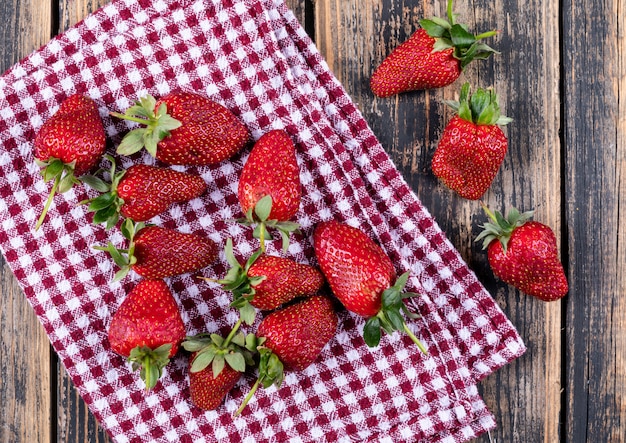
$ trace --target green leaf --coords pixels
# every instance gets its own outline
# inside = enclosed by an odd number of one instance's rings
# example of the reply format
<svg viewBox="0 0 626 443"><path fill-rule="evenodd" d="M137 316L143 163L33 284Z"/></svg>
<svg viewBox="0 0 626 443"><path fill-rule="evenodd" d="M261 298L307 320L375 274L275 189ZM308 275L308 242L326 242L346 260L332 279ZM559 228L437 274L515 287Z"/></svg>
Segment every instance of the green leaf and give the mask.
<svg viewBox="0 0 626 443"><path fill-rule="evenodd" d="M428 19L423 19L419 21L420 26L426 31L429 36L436 38L444 36L451 26L449 22L443 19L436 17Z"/></svg>
<svg viewBox="0 0 626 443"><path fill-rule="evenodd" d="M118 146L116 152L121 155L129 156L140 151L144 146L144 135L147 129L143 128L139 128L129 131L124 137Z"/></svg>
<svg viewBox="0 0 626 443"><path fill-rule="evenodd" d="M110 184L103 180L98 177L91 175L84 175L79 178L79 180L91 188L99 192L104 193L110 191Z"/></svg>
<svg viewBox="0 0 626 443"><path fill-rule="evenodd" d="M46 182L56 178L58 176L64 171L65 166L61 160L55 159L51 159L47 164L42 171L43 178Z"/></svg>
<svg viewBox="0 0 626 443"><path fill-rule="evenodd" d="M182 126L182 123L178 120L166 114L159 117L159 128L164 131L166 131L168 136L170 131L174 130Z"/></svg>
<svg viewBox="0 0 626 443"><path fill-rule="evenodd" d="M380 319L377 317L370 317L366 322L364 326L363 332L363 336L366 343L369 347L375 347L379 344L381 336L380 330L381 326Z"/></svg>
<svg viewBox="0 0 626 443"><path fill-rule="evenodd" d="M225 359L224 355L218 354L213 358L212 364L213 378L217 378L224 368L225 364Z"/></svg>
<svg viewBox="0 0 626 443"><path fill-rule="evenodd" d="M248 303L245 304L245 305L239 308L240 316L241 320L245 323L249 325L251 325L255 322L256 314L256 310L253 306Z"/></svg>
<svg viewBox="0 0 626 443"><path fill-rule="evenodd" d="M225 360L231 368L239 372L245 372L246 368L246 362L244 357L241 353L237 352L233 352L225 355Z"/></svg>
<svg viewBox="0 0 626 443"><path fill-rule="evenodd" d="M210 348L206 348L199 352L195 357L192 363L190 370L192 372L199 372L203 370L209 366L215 357L215 351Z"/></svg>
<svg viewBox="0 0 626 443"><path fill-rule="evenodd" d="M222 346L224 342L224 338L217 334L211 334L210 337L212 342L216 344L219 348L220 347Z"/></svg>
<svg viewBox="0 0 626 443"><path fill-rule="evenodd" d="M455 47L468 48L473 44L476 40L475 36L469 32L467 30L463 25L456 24L451 27L450 32L450 37L452 42Z"/></svg>
<svg viewBox="0 0 626 443"><path fill-rule="evenodd" d="M109 193L104 193L95 198L91 200L88 209L91 211L98 211L105 208L109 207L115 202L116 198L115 194Z"/></svg>
<svg viewBox="0 0 626 443"><path fill-rule="evenodd" d="M264 221L268 220L272 207L272 197L269 195L267 195L258 200L254 208L254 212L260 221Z"/></svg>
<svg viewBox="0 0 626 443"><path fill-rule="evenodd" d="M95 213L93 219L93 224L107 223L107 229L115 225L119 219L119 215L116 206L108 206L110 207L103 208Z"/></svg>
<svg viewBox="0 0 626 443"><path fill-rule="evenodd" d="M399 310L392 310L385 313L387 318L392 326L394 330L398 331L403 330L404 326L404 321L401 314L400 314Z"/></svg>
<svg viewBox="0 0 626 443"><path fill-rule="evenodd" d="M232 343L243 348L244 346L245 348L245 334L242 332L238 332L232 339Z"/></svg>
<svg viewBox="0 0 626 443"><path fill-rule="evenodd" d="M77 182L77 181L71 171L67 171L65 175L61 178L60 183L59 181L58 193L64 193L70 190Z"/></svg>

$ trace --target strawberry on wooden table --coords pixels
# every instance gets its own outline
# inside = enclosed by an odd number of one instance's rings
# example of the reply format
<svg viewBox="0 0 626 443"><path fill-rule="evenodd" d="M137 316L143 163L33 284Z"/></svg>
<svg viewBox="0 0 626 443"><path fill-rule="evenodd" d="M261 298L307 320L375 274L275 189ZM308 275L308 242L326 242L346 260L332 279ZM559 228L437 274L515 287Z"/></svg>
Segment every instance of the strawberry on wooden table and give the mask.
<svg viewBox="0 0 626 443"><path fill-rule="evenodd" d="M172 229L152 225L148 226L141 222L136 223L131 219L126 219L121 226L121 231L129 243L128 249L118 249L110 242L104 247L96 246L95 249L108 252L120 269L115 276L114 281L122 279L131 269L141 276L147 279L160 279L196 271L205 267L214 262L218 255L217 245L209 238L195 233L185 233Z"/></svg>
<svg viewBox="0 0 626 443"><path fill-rule="evenodd" d="M126 170L116 171L116 163L112 156L106 156L111 164L109 172L110 182L102 179L96 175L82 177L81 180L102 194L87 201L90 210L95 212L93 221L95 224L106 223L107 229L113 227L118 221L120 217L130 218L137 222L146 221L165 211L173 204L188 201L197 197L204 193L207 188L206 182L199 176L166 168L142 164L133 165Z"/></svg>
<svg viewBox="0 0 626 443"><path fill-rule="evenodd" d="M185 336L185 328L176 302L167 284L162 280L142 280L129 293L113 316L108 331L108 339L113 351L127 358L132 365L133 370L140 369L140 376L145 383L147 390L153 388L162 375L162 370L177 352L181 343Z"/></svg>
<svg viewBox="0 0 626 443"><path fill-rule="evenodd" d="M45 181L53 180L53 185L41 215L36 224L36 229L40 229L55 194L65 192L72 188L78 181L77 177L86 173L96 165L105 151L106 143L105 133L97 106L93 100L80 94L75 94L65 99L52 117L45 121L36 136L34 143L34 154L38 164L43 168L41 172Z"/></svg>
<svg viewBox="0 0 626 443"><path fill-rule="evenodd" d="M236 415L241 413L260 385L267 389L272 385L281 386L285 369L300 371L304 370L316 360L324 347L336 333L338 318L330 299L321 295L315 295L299 302L268 314L259 325L256 336L258 343L256 348L259 353L258 378L236 413Z"/></svg>
<svg viewBox="0 0 626 443"><path fill-rule="evenodd" d="M149 95L140 99L124 113L110 113L117 117L138 123L145 126L131 131L125 136L117 149L117 154L130 155L144 148L154 157L166 163L176 165L209 165L218 163L231 157L248 142L249 133L246 127L230 110L218 103L204 96L188 92L173 92L157 100Z"/></svg>
<svg viewBox="0 0 626 443"><path fill-rule="evenodd" d="M255 308L262 310L274 310L296 298L314 295L319 291L324 283L324 277L318 269L312 266L297 262L293 259L265 254L260 250L251 255L243 266L234 255L232 240L228 239L226 244L225 251L226 258L231 267L224 278L216 281L223 285L225 289L233 293L233 301L230 306L238 308L244 321L248 324L253 324L255 317Z"/></svg>
<svg viewBox="0 0 626 443"><path fill-rule="evenodd" d="M499 125L505 125L512 121L511 118L501 115L497 95L490 89L486 90L479 88L471 95L469 82L462 86L459 102L450 101L446 102L459 113L452 118L445 128L432 160L432 171L446 186L458 193L461 197L473 200L479 199L491 185L505 157L508 146L507 138Z"/></svg>
<svg viewBox="0 0 626 443"><path fill-rule="evenodd" d="M544 301L552 301L557 300L565 296L569 289L564 270L558 256L556 237L551 228L539 222L528 220L534 215L532 211L521 213L515 208L511 209L506 218L499 212L492 212L483 204L483 208L493 222L483 224L483 231L477 236L476 241L483 240L483 245L488 254L488 260L494 274L503 281L515 287L528 295L534 296Z"/></svg>
<svg viewBox="0 0 626 443"><path fill-rule="evenodd" d="M392 51L375 71L370 79L370 86L373 93L380 97L386 97L408 91L438 88L446 86L454 82L469 63L475 59L485 59L497 51L480 41L496 34L495 30L478 35L474 35L468 31L467 26L455 22L455 16L452 11L452 0L448 0L447 9L447 21L437 17L419 20L421 27L410 38Z"/></svg>
<svg viewBox="0 0 626 443"><path fill-rule="evenodd" d="M410 330L402 317L401 312L412 318L416 317L404 304L403 299L419 295L412 293L403 293L409 275L408 271L397 278L393 264L382 248L359 229L338 221L332 220L316 225L313 237L315 253L319 265L333 293L348 310L369 319L365 322L363 336L369 347L378 346L381 336L381 328L390 334L397 330L406 332L423 353L427 352L425 347Z"/></svg>
<svg viewBox="0 0 626 443"><path fill-rule="evenodd" d="M238 322L225 339L217 334L199 334L195 336L186 338L182 345L184 349L190 352L189 367L190 394L192 403L203 409L212 410L219 407L228 393L236 384L248 365L254 366L253 353L257 338L251 335L246 336L238 330L242 322Z"/></svg>
<svg viewBox="0 0 626 443"><path fill-rule="evenodd" d="M262 136L255 144L242 170L238 187L238 197L242 210L246 217L239 222L249 225L256 225L254 232L254 237L260 239L261 249L265 250L264 240L271 237L266 228L277 228L283 240L283 249L287 249L289 241L289 234L297 230L298 224L290 221L299 210L302 193L299 170L294 143L286 132L281 130L272 130Z"/></svg>

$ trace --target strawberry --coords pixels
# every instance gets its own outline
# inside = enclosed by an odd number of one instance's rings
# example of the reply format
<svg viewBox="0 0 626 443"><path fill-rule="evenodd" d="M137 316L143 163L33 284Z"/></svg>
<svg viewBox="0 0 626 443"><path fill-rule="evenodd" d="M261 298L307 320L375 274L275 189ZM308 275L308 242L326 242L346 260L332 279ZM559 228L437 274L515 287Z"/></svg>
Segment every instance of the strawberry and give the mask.
<svg viewBox="0 0 626 443"><path fill-rule="evenodd" d="M312 296L320 290L324 282L323 276L317 268L297 262L292 259L263 254L260 250L251 255L244 265L239 262L233 252L232 240L228 238L225 249L226 258L231 267L225 277L217 282L223 285L225 289L233 293L234 299L231 306L239 309L241 316L248 325L254 322L256 313L254 307L263 310L274 310L298 297Z"/></svg>
<svg viewBox="0 0 626 443"><path fill-rule="evenodd" d="M443 87L453 83L468 64L475 59L486 59L496 51L480 41L496 34L495 30L478 35L471 34L465 25L455 23L455 16L452 12L452 0L449 0L447 10L448 20L437 18L419 20L421 28L411 35L409 39L393 50L373 73L370 82L371 92L380 97L386 97L408 91L419 90Z"/></svg>
<svg viewBox="0 0 626 443"><path fill-rule="evenodd" d="M529 220L533 214L532 210L521 214L514 207L510 210L506 218L499 212L492 213L484 204L483 208L493 222L482 225L483 231L477 236L476 241L483 240L483 245L488 253L488 260L494 274L503 281L515 287L528 295L534 296L544 301L558 300L566 295L569 289L562 265L558 257L556 237L551 228L541 223Z"/></svg>
<svg viewBox="0 0 626 443"><path fill-rule="evenodd" d="M110 113L116 117L138 123L145 126L131 131L125 136L117 149L117 154L130 155L144 148L154 157L168 164L181 165L209 165L218 163L231 157L248 142L249 134L247 129L230 110L204 96L187 92L174 92L158 100L149 95L140 99L125 114Z"/></svg>
<svg viewBox="0 0 626 443"><path fill-rule="evenodd" d="M106 247L95 246L94 249L108 252L116 263L121 269L115 274L114 282L122 279L131 269L141 276L147 279L160 279L196 271L214 262L218 255L217 246L211 239L197 234L180 232L176 230L157 226L146 226L142 223L135 223L130 219L126 219L121 226L122 233L129 242L129 249L119 250L110 241Z"/></svg>
<svg viewBox="0 0 626 443"><path fill-rule="evenodd" d="M236 384L245 370L247 365L254 365L252 353L247 347L256 346L256 337L251 333L247 337L242 333L237 333L241 322L238 322L225 339L216 334L200 334L193 337L187 337L182 345L185 350L192 352L189 362L190 396L193 403L202 409L211 410L218 408L228 393Z"/></svg>
<svg viewBox="0 0 626 443"><path fill-rule="evenodd" d="M55 180L41 215L36 224L36 229L40 229L55 194L65 192L72 188L78 181L76 177L84 174L95 166L105 151L106 137L97 106L93 99L77 94L68 97L61 104L55 114L42 125L37 134L34 141L35 158L39 166L43 168L41 173L45 181Z"/></svg>
<svg viewBox="0 0 626 443"><path fill-rule="evenodd" d="M198 407L207 410L215 410L221 405L227 395L234 387L242 376L242 372L240 372L227 365L216 375L214 371L208 366L201 371L192 371L192 362L196 354L191 355L189 367L189 383L190 395L192 403Z"/></svg>
<svg viewBox="0 0 626 443"><path fill-rule="evenodd" d="M348 310L368 319L364 327L364 338L369 347L377 346L381 337L380 328L391 334L395 330L404 330L425 354L427 350L408 328L402 317L400 310L413 319L415 315L409 312L402 299L418 295L411 293L402 293L408 279L408 272L396 279L396 273L393 264L382 248L359 229L337 221L333 220L317 224L313 236L315 254L319 265L334 294Z"/></svg>
<svg viewBox="0 0 626 443"><path fill-rule="evenodd" d="M81 180L102 193L97 197L86 201L89 205L89 209L95 212L93 222L97 224L105 222L108 229L114 226L118 221L120 217L130 218L137 222L146 221L159 214L175 203L188 201L199 196L205 192L207 188L206 182L198 176L170 169L141 164L131 166L126 170L116 172L116 164L112 156L106 156L112 165L109 171L110 183L96 176L84 176Z"/></svg>
<svg viewBox="0 0 626 443"><path fill-rule="evenodd" d="M284 377L284 369L302 371L316 360L324 347L336 333L338 318L329 298L318 294L297 303L272 312L263 319L257 330L257 334L259 357L258 378L236 413L240 413L262 383L265 389L272 385L280 386Z"/></svg>
<svg viewBox="0 0 626 443"><path fill-rule="evenodd" d="M452 118L445 128L432 160L432 171L444 184L464 198L477 200L487 191L499 169L507 151L508 144L506 136L498 125L504 125L513 120L500 114L497 96L492 90L479 89L470 95L470 85L466 82L462 88L459 102L446 102L459 113Z"/></svg>
<svg viewBox="0 0 626 443"><path fill-rule="evenodd" d="M162 280L141 280L129 293L113 316L108 331L108 339L113 351L128 358L134 371L140 368L141 379L145 382L147 390L153 388L162 375L162 370L177 352L181 343L185 336L185 328L176 302L167 284Z"/></svg>
<svg viewBox="0 0 626 443"><path fill-rule="evenodd" d="M271 238L266 227L274 227L280 232L283 242L283 249L287 249L289 241L289 234L297 230L299 225L289 221L299 210L302 192L299 171L294 143L286 132L281 130L272 130L261 137L255 144L242 170L238 187L238 197L242 210L246 217L238 221L249 225L256 224L253 237L261 239L261 249L265 251L264 238Z"/></svg>

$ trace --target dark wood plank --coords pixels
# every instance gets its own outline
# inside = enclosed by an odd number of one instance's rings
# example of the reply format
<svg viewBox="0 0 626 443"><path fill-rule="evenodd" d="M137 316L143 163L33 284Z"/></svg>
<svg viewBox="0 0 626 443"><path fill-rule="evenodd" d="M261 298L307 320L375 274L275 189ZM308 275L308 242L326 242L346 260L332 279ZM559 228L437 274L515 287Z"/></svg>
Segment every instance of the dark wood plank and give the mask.
<svg viewBox="0 0 626 443"><path fill-rule="evenodd" d="M417 29L419 18L445 14L445 2L406 2L398 0L317 0L316 5L316 41L330 65L360 108L376 134L419 197L519 330L530 350L525 356L485 380L481 385L486 402L496 417L499 426L491 435L497 442L558 442L560 391L560 303L546 304L529 298L495 279L490 271L485 254L474 241L479 225L486 220L478 203L463 200L440 185L431 172L430 164L436 145L451 114L442 104L442 100L454 98L464 78L476 86L493 87L500 94L502 109L516 121L507 128L510 145L506 160L484 200L492 209L504 210L515 204L521 211L536 208L536 219L550 224L560 236L560 186L558 26L558 5L540 1L520 2L507 0L494 4L486 1L457 2L455 9L461 20L478 32L494 28L502 30L499 36L489 41L503 53L487 61L470 65L460 81L444 89L406 94L384 99L375 98L369 89L369 76L388 53ZM485 435L480 441L490 441Z"/></svg>
<svg viewBox="0 0 626 443"><path fill-rule="evenodd" d="M2 404L0 408L0 441L13 442L47 442L51 440L50 416L54 408L51 402L50 358L52 353L46 334L4 260L0 256L0 397ZM51 22L50 5L48 0L23 2L17 1L0 3L0 14L3 24L0 28L0 71L2 72L48 40L51 34Z"/></svg>
<svg viewBox="0 0 626 443"><path fill-rule="evenodd" d="M626 89L625 76L623 27L625 23L622 3L587 0L581 2L563 1L564 128L565 156L566 221L569 228L569 274L572 285L566 309L565 328L567 338L565 356L567 378L566 385L564 438L571 443L601 441L626 442L626 299L626 258L624 252L626 185L625 105L622 96Z"/></svg>

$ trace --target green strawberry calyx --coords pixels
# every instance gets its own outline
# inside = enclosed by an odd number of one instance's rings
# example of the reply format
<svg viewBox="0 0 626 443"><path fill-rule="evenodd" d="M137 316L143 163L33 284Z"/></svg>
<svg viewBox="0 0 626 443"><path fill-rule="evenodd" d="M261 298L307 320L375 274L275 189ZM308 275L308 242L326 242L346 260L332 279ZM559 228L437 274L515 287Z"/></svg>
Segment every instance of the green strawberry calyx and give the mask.
<svg viewBox="0 0 626 443"><path fill-rule="evenodd" d="M441 51L451 48L454 48L453 56L460 61L461 70L463 69L472 61L476 59L485 59L499 52L485 44L480 40L496 35L497 31L493 30L477 35L470 33L466 25L456 23L456 16L453 12L452 7L453 0L448 0L447 7L447 20L442 18L436 17L420 20L420 24L430 37L435 38L434 52Z"/></svg>
<svg viewBox="0 0 626 443"><path fill-rule="evenodd" d="M211 369L213 373L213 377L217 378L227 363L233 370L244 373L247 366L254 366L254 352L256 352L257 340L253 333L246 335L239 330L241 323L240 319L231 330L228 336L225 338L217 334L202 333L194 336L190 336L186 337L181 346L188 352L196 353L191 363L190 371L194 373L202 371L211 365Z"/></svg>
<svg viewBox="0 0 626 443"><path fill-rule="evenodd" d="M273 203L271 195L266 195L258 200L254 207L249 209L244 218L235 220L245 226L254 226L253 237L259 239L261 252L265 252L265 239L273 239L268 228L276 229L280 234L282 241L282 247L283 251L287 251L290 242L289 238L291 233L299 232L299 224L294 222L273 219L269 219Z"/></svg>
<svg viewBox="0 0 626 443"><path fill-rule="evenodd" d="M133 371L140 369L140 377L145 382L146 390L150 390L156 385L157 381L161 378L163 369L170 361L169 355L172 347L172 343L166 343L154 349L144 346L138 346L132 349L126 361L131 363Z"/></svg>
<svg viewBox="0 0 626 443"><path fill-rule="evenodd" d="M42 168L41 173L45 182L53 180L53 184L41 214L34 229L38 230L42 225L47 213L56 194L66 192L79 182L74 173L76 162L75 160L69 163L65 163L61 160L53 157L44 161L36 159L36 164Z"/></svg>
<svg viewBox="0 0 626 443"><path fill-rule="evenodd" d="M201 277L205 280L211 281L222 285L225 290L233 293L233 300L230 306L239 310L240 317L245 324L252 325L256 317L256 310L250 303L254 297L256 292L255 287L267 278L264 276L249 276L248 272L251 267L263 253L260 249L251 255L243 266L237 259L234 254L232 239L228 238L224 249L226 260L231 267L227 272L224 278L217 280Z"/></svg>
<svg viewBox="0 0 626 443"><path fill-rule="evenodd" d="M132 122L139 123L142 127L134 129L127 133L118 146L116 152L121 155L131 155L139 151L144 148L154 157L156 157L158 143L170 135L172 131L182 126L182 123L169 115L167 111L167 105L163 103L155 110L157 101L153 96L148 95L141 98L124 113L111 112L110 115Z"/></svg>
<svg viewBox="0 0 626 443"><path fill-rule="evenodd" d="M135 222L131 219L128 218L121 224L120 229L123 235L128 241L128 249L123 249L117 248L110 240L106 246L92 246L95 250L108 252L116 265L120 268L113 277L113 282L119 281L125 277L129 272L131 268L137 261L137 260L134 254L135 248L135 237L138 232L147 226L144 222Z"/></svg>
<svg viewBox="0 0 626 443"><path fill-rule="evenodd" d="M481 202L481 206L492 222L488 222L480 226L483 230L475 239L476 242L483 240L483 249L486 249L492 241L497 240L501 242L503 250L506 253L509 240L511 235L515 229L521 226L529 220L533 215L534 211L529 211L521 213L515 208L511 208L508 213L506 218L498 211L492 212L485 204Z"/></svg>
<svg viewBox="0 0 626 443"><path fill-rule="evenodd" d="M258 373L257 379L249 392L244 399L242 403L233 416L240 415L261 384L266 389L273 385L280 387L284 378L284 365L276 354L268 348L263 346L265 338L256 338L258 342L257 350L259 354Z"/></svg>
<svg viewBox="0 0 626 443"><path fill-rule="evenodd" d="M477 125L498 125L503 126L513 121L513 119L501 114L497 94L491 89L486 89L478 88L474 93L470 94L470 84L466 82L461 89L460 96L458 101L445 101L445 103L456 111L460 118Z"/></svg>
<svg viewBox="0 0 626 443"><path fill-rule="evenodd" d="M100 193L98 196L81 202L81 204L88 204L88 210L94 212L93 223L98 224L105 223L106 229L110 229L117 224L120 218L120 210L125 201L119 197L117 190L120 182L126 171L124 170L116 171L116 163L114 157L105 154L105 158L110 162L111 166L107 171L101 168L92 175L81 176L79 180ZM109 180L97 176L108 172Z"/></svg>
<svg viewBox="0 0 626 443"><path fill-rule="evenodd" d="M419 316L409 311L403 300L407 298L419 296L417 293L403 292L409 276L409 272L406 272L398 277L394 285L384 291L382 295L382 305L377 315L370 317L364 325L363 336L366 343L369 347L374 347L379 344L381 337L381 329L391 335L395 331L404 331L418 347L422 353L427 354L427 349L408 327L403 318L402 313L411 318L418 318Z"/></svg>

